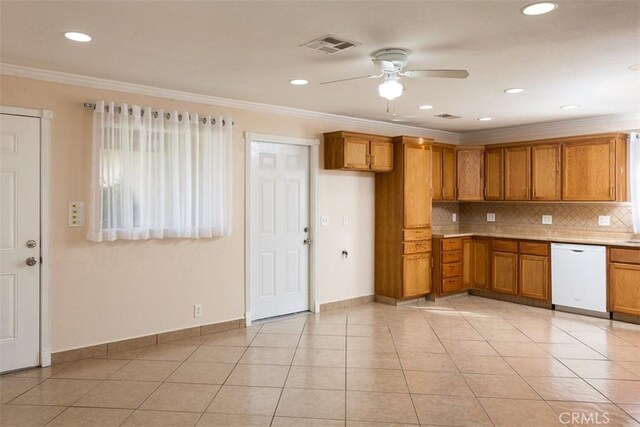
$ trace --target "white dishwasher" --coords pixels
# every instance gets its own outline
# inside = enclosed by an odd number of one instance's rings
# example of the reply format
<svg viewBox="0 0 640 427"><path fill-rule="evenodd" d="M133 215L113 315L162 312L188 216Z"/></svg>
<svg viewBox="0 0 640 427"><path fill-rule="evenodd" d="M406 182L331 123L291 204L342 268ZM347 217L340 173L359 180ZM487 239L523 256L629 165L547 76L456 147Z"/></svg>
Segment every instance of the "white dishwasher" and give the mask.
<svg viewBox="0 0 640 427"><path fill-rule="evenodd" d="M602 313L606 313L606 303L607 299L606 286L606 247L602 246L584 245L557 243L552 243L551 248L552 260L552 303L558 308L574 308Z"/></svg>

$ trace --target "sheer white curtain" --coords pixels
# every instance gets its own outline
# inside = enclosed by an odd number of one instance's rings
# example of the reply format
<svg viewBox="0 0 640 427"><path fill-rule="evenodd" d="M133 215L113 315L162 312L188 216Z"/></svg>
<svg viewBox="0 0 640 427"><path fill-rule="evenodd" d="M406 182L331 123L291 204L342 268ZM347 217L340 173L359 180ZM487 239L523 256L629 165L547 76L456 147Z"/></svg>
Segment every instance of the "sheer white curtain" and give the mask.
<svg viewBox="0 0 640 427"><path fill-rule="evenodd" d="M631 133L629 137L630 153L630 198L632 205L633 227L634 233L640 234L640 133Z"/></svg>
<svg viewBox="0 0 640 427"><path fill-rule="evenodd" d="M197 238L229 235L231 231L232 179L232 119L206 116L185 112L154 110L134 105L107 103L98 101L93 116L92 175L88 239L94 241L133 240L170 237Z"/></svg>

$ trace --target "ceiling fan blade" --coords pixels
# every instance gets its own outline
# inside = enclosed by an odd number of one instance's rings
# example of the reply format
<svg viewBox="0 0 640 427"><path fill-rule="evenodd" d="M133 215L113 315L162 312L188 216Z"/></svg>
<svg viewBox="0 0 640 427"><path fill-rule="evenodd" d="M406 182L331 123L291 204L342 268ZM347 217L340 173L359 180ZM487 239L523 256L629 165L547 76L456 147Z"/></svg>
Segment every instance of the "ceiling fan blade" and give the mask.
<svg viewBox="0 0 640 427"><path fill-rule="evenodd" d="M363 76L348 78L335 80L322 82L319 84L329 84L354 80L363 79L378 78L383 76L383 73L376 75Z"/></svg>
<svg viewBox="0 0 640 427"><path fill-rule="evenodd" d="M467 70L448 70L432 69L430 70L408 70L401 73L401 75L412 78L421 77L448 78L454 78L463 79L467 78L469 74Z"/></svg>

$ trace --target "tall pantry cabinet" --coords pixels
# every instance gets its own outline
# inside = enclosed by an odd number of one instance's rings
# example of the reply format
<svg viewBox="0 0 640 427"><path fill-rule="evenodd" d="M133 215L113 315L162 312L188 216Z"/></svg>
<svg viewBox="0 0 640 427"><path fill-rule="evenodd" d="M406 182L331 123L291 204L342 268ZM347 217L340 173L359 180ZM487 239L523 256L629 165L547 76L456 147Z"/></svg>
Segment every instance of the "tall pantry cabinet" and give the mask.
<svg viewBox="0 0 640 427"><path fill-rule="evenodd" d="M431 291L431 157L432 140L423 138L401 136L393 138L393 147L394 167L393 171L376 175L375 188L375 294L380 299L398 300L425 295Z"/></svg>

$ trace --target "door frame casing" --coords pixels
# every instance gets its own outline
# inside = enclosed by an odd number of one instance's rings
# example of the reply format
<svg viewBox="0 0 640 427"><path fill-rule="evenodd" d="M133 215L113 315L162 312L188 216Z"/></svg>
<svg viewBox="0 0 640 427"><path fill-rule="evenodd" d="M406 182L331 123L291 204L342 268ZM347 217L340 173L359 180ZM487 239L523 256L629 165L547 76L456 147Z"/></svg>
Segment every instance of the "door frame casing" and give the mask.
<svg viewBox="0 0 640 427"><path fill-rule="evenodd" d="M40 122L40 201L41 205L40 212L40 291L40 329L39 333L40 349L40 366L47 367L51 365L51 342L50 315L51 311L50 292L51 267L52 261L50 247L51 212L50 207L50 172L51 150L51 122L53 118L53 111L47 110L32 109L4 106L0 106L0 114L38 118Z"/></svg>
<svg viewBox="0 0 640 427"><path fill-rule="evenodd" d="M317 277L318 255L318 237L319 217L317 213L318 201L319 139L280 136L260 133L245 132L244 136L245 142L245 273L245 326L252 326L250 293L251 287L251 231L251 148L253 142L261 142L305 146L309 147L309 221L311 229L309 236L311 240L309 259L309 307L311 312L319 312L318 285Z"/></svg>

